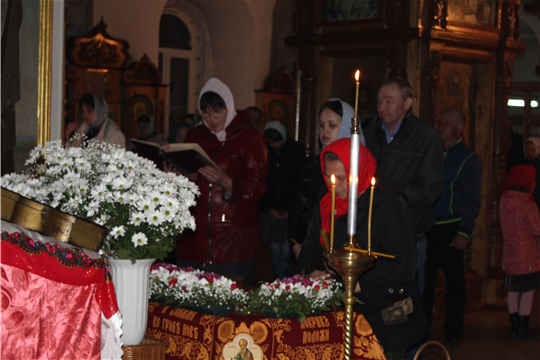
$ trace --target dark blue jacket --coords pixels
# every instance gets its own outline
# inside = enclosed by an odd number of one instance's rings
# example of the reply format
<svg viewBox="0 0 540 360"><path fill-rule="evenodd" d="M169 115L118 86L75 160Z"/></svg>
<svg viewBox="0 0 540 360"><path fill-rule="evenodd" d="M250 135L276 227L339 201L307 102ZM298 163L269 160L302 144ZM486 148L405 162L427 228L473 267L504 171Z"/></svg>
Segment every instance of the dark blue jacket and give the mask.
<svg viewBox="0 0 540 360"><path fill-rule="evenodd" d="M480 210L481 204L480 196L481 194L481 184L483 165L482 160L465 145L460 138L455 144L445 147L444 172L444 178L443 189L439 199L434 206L432 214L432 224L439 225L455 222L459 222L459 227L458 234L467 237L471 234L474 228L476 218Z"/></svg>

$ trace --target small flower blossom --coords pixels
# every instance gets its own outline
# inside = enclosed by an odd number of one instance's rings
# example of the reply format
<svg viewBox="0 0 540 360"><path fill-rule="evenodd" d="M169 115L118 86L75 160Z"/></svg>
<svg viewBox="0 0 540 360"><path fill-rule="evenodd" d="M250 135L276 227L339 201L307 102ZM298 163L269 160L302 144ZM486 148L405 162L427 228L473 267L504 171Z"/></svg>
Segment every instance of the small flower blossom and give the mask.
<svg viewBox="0 0 540 360"><path fill-rule="evenodd" d="M147 245L148 241L147 236L142 233L137 233L133 235L132 240L133 243L135 247L140 246Z"/></svg>
<svg viewBox="0 0 540 360"><path fill-rule="evenodd" d="M123 236L125 233L125 227L123 226L116 226L118 227L114 227L110 233L114 238L118 238L119 236Z"/></svg>

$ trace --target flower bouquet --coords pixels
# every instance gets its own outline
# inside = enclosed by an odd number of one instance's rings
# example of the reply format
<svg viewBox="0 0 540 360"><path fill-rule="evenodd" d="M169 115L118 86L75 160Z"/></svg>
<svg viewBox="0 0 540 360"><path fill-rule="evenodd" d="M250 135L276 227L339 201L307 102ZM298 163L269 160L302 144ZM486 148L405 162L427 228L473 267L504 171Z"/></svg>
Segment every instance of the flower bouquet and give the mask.
<svg viewBox="0 0 540 360"><path fill-rule="evenodd" d="M30 156L26 163L30 168L23 174L7 174L2 179L2 186L17 193L65 212L106 226L110 232L104 243L104 250L109 256L119 259L128 259L134 262L138 259L163 258L174 248L176 238L186 229L195 229L195 221L188 209L195 204L195 198L199 193L198 188L185 177L159 171L153 162L113 145L90 140L85 147L64 149L60 141L48 142L45 148L39 145L31 151Z"/></svg>
<svg viewBox="0 0 540 360"><path fill-rule="evenodd" d="M246 303L248 299L246 292L238 287L235 282L225 277L216 274L192 269L194 268L180 268L174 265L162 263L158 263L151 267L149 283L149 299L177 307L189 309L204 313L215 315L227 315L232 311Z"/></svg>
<svg viewBox="0 0 540 360"><path fill-rule="evenodd" d="M242 314L264 313L269 316L278 318L291 316L299 316L299 321L302 322L306 316L317 312L330 310L331 307L340 307L344 294L341 288L341 284L335 281L326 279L317 279L313 280L296 274L295 276L272 282L262 284L260 288L250 290L249 294L249 302L238 311Z"/></svg>

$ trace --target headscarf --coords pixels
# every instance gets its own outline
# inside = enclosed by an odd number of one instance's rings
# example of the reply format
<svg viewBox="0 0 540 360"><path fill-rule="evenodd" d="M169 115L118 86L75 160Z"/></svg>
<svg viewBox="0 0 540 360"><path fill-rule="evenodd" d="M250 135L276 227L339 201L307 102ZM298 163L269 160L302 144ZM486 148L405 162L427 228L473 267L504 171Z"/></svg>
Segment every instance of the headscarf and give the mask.
<svg viewBox="0 0 540 360"><path fill-rule="evenodd" d="M540 137L536 136L530 136L524 143L524 149L525 155L527 154L526 147L527 143L531 143L535 146L536 152L536 158L540 157ZM534 159L529 159L532 160L536 160Z"/></svg>
<svg viewBox="0 0 540 360"><path fill-rule="evenodd" d="M200 113L202 114L202 111L200 107L200 100L203 94L210 91L219 95L223 98L227 111L227 115L224 128L223 130L217 133L210 131L216 135L217 139L221 142L226 141L226 129L228 126L237 115L234 104L234 99L232 93L227 85L226 85L218 79L212 76L206 83L201 90L198 101L198 108ZM208 124L206 122L203 117L203 122L206 127L209 128Z"/></svg>
<svg viewBox="0 0 540 360"><path fill-rule="evenodd" d="M92 94L94 102L94 116L89 126L89 127L93 129L97 129L101 128L102 124L108 119L109 109L108 104L104 98L98 95Z"/></svg>
<svg viewBox="0 0 540 360"><path fill-rule="evenodd" d="M337 139L336 140L344 138L351 138L352 123L352 119L354 116L354 110L352 106L338 98L332 98L327 101L339 101L342 106L342 119ZM365 140L363 132L361 132L361 136L360 140L361 144L365 145ZM323 144L323 149L325 148Z"/></svg>
<svg viewBox="0 0 540 360"><path fill-rule="evenodd" d="M512 186L521 186L530 191L535 183L536 175L536 171L534 166L530 165L514 165L506 175L502 190L502 193L509 191Z"/></svg>
<svg viewBox="0 0 540 360"><path fill-rule="evenodd" d="M360 153L358 183L358 196L360 197L370 185L371 180L375 173L376 169L376 160L364 145L360 144ZM335 141L326 147L322 152L320 156L321 168L323 175L325 174L324 163L324 154L328 152L333 152L341 159L346 171L347 179L349 179L350 163L350 152L351 142L350 138L344 138ZM332 202L331 193L331 184L325 176L325 181L329 192L323 196L320 202L320 214L322 222L322 229L325 229L328 234L330 234L331 218L331 206ZM340 199L336 196L335 204L336 218L340 217L348 212L348 199ZM320 241L323 245L324 243L321 235Z"/></svg>
<svg viewBox="0 0 540 360"><path fill-rule="evenodd" d="M287 139L287 133L285 128L283 124L278 120L274 120L269 122L265 125L264 130L265 131L269 129L273 129L277 131L281 134L283 140L283 144L285 144Z"/></svg>
<svg viewBox="0 0 540 360"><path fill-rule="evenodd" d="M150 120L150 125L149 127L148 134L144 137L139 136L137 139L142 140L146 140L153 136L157 134L157 126L154 117L149 114L145 113L138 116L138 119L142 118L140 117L144 117L149 120Z"/></svg>

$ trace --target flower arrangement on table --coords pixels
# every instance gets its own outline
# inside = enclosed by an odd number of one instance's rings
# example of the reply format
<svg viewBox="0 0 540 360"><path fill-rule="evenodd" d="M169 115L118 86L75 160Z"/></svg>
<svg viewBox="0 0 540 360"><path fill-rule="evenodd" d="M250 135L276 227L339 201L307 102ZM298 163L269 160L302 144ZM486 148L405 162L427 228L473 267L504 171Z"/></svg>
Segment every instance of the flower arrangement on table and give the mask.
<svg viewBox="0 0 540 360"><path fill-rule="evenodd" d="M298 275L285 279L263 284L260 288L253 289L247 292L237 286L235 282L219 275L189 268L180 268L174 265L161 263L152 266L150 274L149 296L151 300L160 302L180 308L186 308L204 313L224 315L234 311L240 314L265 314L272 317L299 316L300 322L307 316L316 312L329 310L333 307L341 307L343 296L340 283L329 280L313 280Z"/></svg>
<svg viewBox="0 0 540 360"><path fill-rule="evenodd" d="M333 280L323 279L312 279L298 275L275 281L271 283L264 283L258 288L249 291L249 303L238 312L242 314L251 313L264 313L271 317L286 317L292 314L298 315L301 323L307 316L317 312L330 310L333 307L341 307L344 294L341 288L342 284Z"/></svg>
<svg viewBox="0 0 540 360"><path fill-rule="evenodd" d="M121 259L129 259L133 262L138 259L163 258L174 248L176 238L186 229L195 229L195 221L188 209L195 204L195 197L200 194L197 186L184 177L161 171L149 160L111 144L90 140L85 147L65 149L60 141L47 142L46 147L39 145L30 152L30 156L26 163L29 167L23 174L9 174L2 177L2 186L17 193L65 212L106 226L110 232L104 242L103 249L110 257Z"/></svg>
<svg viewBox="0 0 540 360"><path fill-rule="evenodd" d="M149 292L149 299L177 307L190 309L216 315L225 315L245 304L248 299L247 294L243 289L239 288L235 282L227 278L217 274L202 271L191 268L181 268L174 265L163 263L153 264L150 271Z"/></svg>

